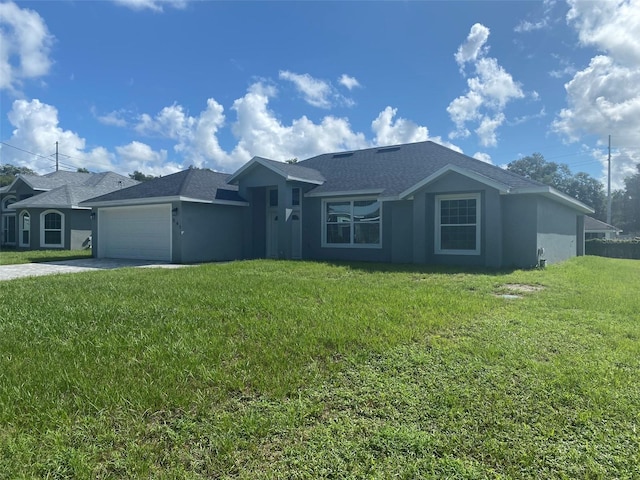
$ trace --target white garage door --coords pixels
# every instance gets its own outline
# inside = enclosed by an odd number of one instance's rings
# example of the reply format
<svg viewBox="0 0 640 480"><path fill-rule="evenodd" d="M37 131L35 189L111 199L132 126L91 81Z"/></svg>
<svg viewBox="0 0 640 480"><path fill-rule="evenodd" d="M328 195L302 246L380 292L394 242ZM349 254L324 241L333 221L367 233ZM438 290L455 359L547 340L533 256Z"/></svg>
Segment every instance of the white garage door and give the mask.
<svg viewBox="0 0 640 480"><path fill-rule="evenodd" d="M139 259L148 260L171 261L171 204L143 206L100 208L98 212L98 258L106 258Z"/></svg>

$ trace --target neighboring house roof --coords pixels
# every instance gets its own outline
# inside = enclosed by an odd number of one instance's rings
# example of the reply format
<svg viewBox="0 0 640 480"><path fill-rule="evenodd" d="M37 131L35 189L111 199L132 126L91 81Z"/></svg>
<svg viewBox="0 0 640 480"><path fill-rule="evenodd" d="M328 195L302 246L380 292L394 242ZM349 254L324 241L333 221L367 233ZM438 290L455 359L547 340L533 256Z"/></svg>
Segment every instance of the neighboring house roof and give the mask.
<svg viewBox="0 0 640 480"><path fill-rule="evenodd" d="M57 171L42 175L38 175L18 174L12 183L10 187L11 190L15 183L21 180L34 190L45 191L51 190L58 187L66 185L82 185L93 175L100 175L91 173L62 171Z"/></svg>
<svg viewBox="0 0 640 480"><path fill-rule="evenodd" d="M246 204L245 200L238 194L238 187L227 183L229 175L201 169L189 169L180 172L146 181L132 187L112 192L83 202L82 206L88 207L155 203L173 201L187 201L205 203L217 203Z"/></svg>
<svg viewBox="0 0 640 480"><path fill-rule="evenodd" d="M611 225L589 216L584 216L584 226L585 232L601 232L605 233L609 232L616 233L620 233L623 231L616 227Z"/></svg>
<svg viewBox="0 0 640 480"><path fill-rule="evenodd" d="M37 190L45 190L44 192L12 204L10 209L35 208L88 208L79 206L80 202L97 196L138 184L139 182L130 178L111 172L93 173L59 172L40 177L31 175L26 180L21 176L31 187L38 186ZM71 182L67 184L63 184L53 188L44 188L66 180ZM34 181L34 177L45 181Z"/></svg>

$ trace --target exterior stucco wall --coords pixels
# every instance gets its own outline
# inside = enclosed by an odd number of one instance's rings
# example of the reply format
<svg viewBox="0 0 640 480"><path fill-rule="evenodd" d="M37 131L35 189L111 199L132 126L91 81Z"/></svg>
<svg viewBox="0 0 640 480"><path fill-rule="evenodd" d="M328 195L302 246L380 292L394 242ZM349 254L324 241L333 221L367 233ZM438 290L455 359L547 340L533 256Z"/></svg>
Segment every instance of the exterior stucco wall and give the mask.
<svg viewBox="0 0 640 480"><path fill-rule="evenodd" d="M539 197L537 214L538 224L538 230L537 239L538 247L544 248L545 252L543 256L546 260L548 264L560 262L576 256L578 249L577 238L578 218L578 214L575 210L543 197Z"/></svg>
<svg viewBox="0 0 640 480"><path fill-rule="evenodd" d="M21 180L18 180L11 190L0 194L0 244L7 244L6 239L4 238L2 229L3 221L2 217L7 216L14 224L16 235L16 239L15 243L10 243L11 246L25 249L28 247L19 247L19 239L18 237L19 233L18 226L19 211L9 209L3 210L2 207L5 199L10 197L15 199L16 202L30 197L36 195L41 192L34 192L34 190Z"/></svg>
<svg viewBox="0 0 640 480"><path fill-rule="evenodd" d="M420 193L415 195L414 218L414 231L417 235L414 244L414 259L415 263L444 264L466 266L485 266L497 268L503 266L502 249L502 211L501 196L498 190L452 171L424 187ZM449 194L480 194L480 253L476 255L463 255L437 254L435 242L436 232L436 196Z"/></svg>
<svg viewBox="0 0 640 480"><path fill-rule="evenodd" d="M36 250L57 248L41 246L41 214L45 211L50 210L54 210L61 213L64 217L63 245L62 249L69 250L81 250L90 248L91 224L90 210L56 209L31 208L26 210L30 213L30 247L18 247L20 248ZM20 215L25 209L16 210L16 220ZM19 229L16 235L20 235Z"/></svg>
<svg viewBox="0 0 640 480"><path fill-rule="evenodd" d="M357 247L353 246L337 247L322 247L322 234L323 230L322 219L322 199L317 197L312 197L303 199L303 259L349 261L392 262L392 250L393 226L392 222L393 202L382 202L382 247ZM357 199L356 195L348 198Z"/></svg>
<svg viewBox="0 0 640 480"><path fill-rule="evenodd" d="M502 201L503 207L503 262L505 267L529 268L535 266L538 260L537 255L537 200L535 195L512 195L503 197Z"/></svg>
<svg viewBox="0 0 640 480"><path fill-rule="evenodd" d="M177 205L178 213L173 219L172 227L173 237L173 262L178 263L187 263L234 260L243 258L243 246L242 242L243 226L243 212L247 207L179 202Z"/></svg>
<svg viewBox="0 0 640 480"><path fill-rule="evenodd" d="M411 263L413 260L413 238L414 234L413 215L413 202L408 200L398 201L388 202L389 210L391 214L391 261L394 263Z"/></svg>

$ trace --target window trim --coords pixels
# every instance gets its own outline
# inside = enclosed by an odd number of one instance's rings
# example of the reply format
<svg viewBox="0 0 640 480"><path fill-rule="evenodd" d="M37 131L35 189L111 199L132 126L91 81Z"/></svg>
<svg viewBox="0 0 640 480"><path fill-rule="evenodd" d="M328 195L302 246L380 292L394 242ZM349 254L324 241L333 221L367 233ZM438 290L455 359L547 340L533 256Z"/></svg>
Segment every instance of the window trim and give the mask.
<svg viewBox="0 0 640 480"><path fill-rule="evenodd" d="M8 207L12 204L17 202L18 201L16 196L14 195L8 195L2 200L1 209L3 211L9 211ZM11 202L11 203L8 202L12 201Z"/></svg>
<svg viewBox="0 0 640 480"><path fill-rule="evenodd" d="M468 193L466 194L444 194L435 196L435 215L434 220L435 226L434 253L438 255L472 255L476 256L481 255L481 224L482 220L481 215L481 193ZM469 200L476 199L476 248L472 250L441 249L441 202L451 200Z"/></svg>
<svg viewBox="0 0 640 480"><path fill-rule="evenodd" d="M19 213L18 219L18 245L21 247L30 247L31 243L31 215L28 210L24 210ZM29 229L24 228L24 220L25 216L29 218ZM23 242L24 236L24 232L28 232L28 242Z"/></svg>
<svg viewBox="0 0 640 480"><path fill-rule="evenodd" d="M57 210L50 209L43 211L40 215L40 246L43 247L60 248L64 248L65 233L65 215L61 212ZM61 244L49 244L45 243L45 237L46 239L45 231L59 231L57 230L45 230L45 216L50 213L55 213L61 216L61 221L60 236Z"/></svg>
<svg viewBox="0 0 640 480"><path fill-rule="evenodd" d="M345 248L368 249L382 249L383 227L383 203L376 197L351 197L335 197L323 199L321 205L322 210L321 221L322 222L321 229L321 248ZM378 203L380 215L379 218L379 242L376 244L354 243L353 240L355 222L353 218L353 213L354 203L360 201L374 201ZM350 232L350 243L327 243L327 203L342 203L350 202L351 211Z"/></svg>
<svg viewBox="0 0 640 480"><path fill-rule="evenodd" d="M16 217L15 213L6 213L1 216L2 220L1 241L3 245L11 246L15 246L17 240ZM8 236L11 229L10 224L13 224L14 228L14 237L13 241L9 241Z"/></svg>

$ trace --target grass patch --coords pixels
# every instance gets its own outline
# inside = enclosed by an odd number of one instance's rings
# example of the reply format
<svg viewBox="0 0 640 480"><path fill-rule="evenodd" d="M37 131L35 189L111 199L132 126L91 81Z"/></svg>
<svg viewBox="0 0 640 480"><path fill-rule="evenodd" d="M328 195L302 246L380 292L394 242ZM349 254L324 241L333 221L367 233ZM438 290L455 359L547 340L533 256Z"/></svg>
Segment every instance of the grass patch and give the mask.
<svg viewBox="0 0 640 480"><path fill-rule="evenodd" d="M640 476L640 327L638 323L640 263L587 256L542 270L501 273L372 265L266 261L240 262L172 270L126 269L3 282L0 299L0 477L106 478L123 477L201 478L632 478ZM514 286L532 286L515 302L495 295Z"/></svg>
<svg viewBox="0 0 640 480"><path fill-rule="evenodd" d="M89 258L92 254L90 249L86 250L18 250L14 248L3 247L0 251L0 265L10 265L30 263L37 263L76 259Z"/></svg>

